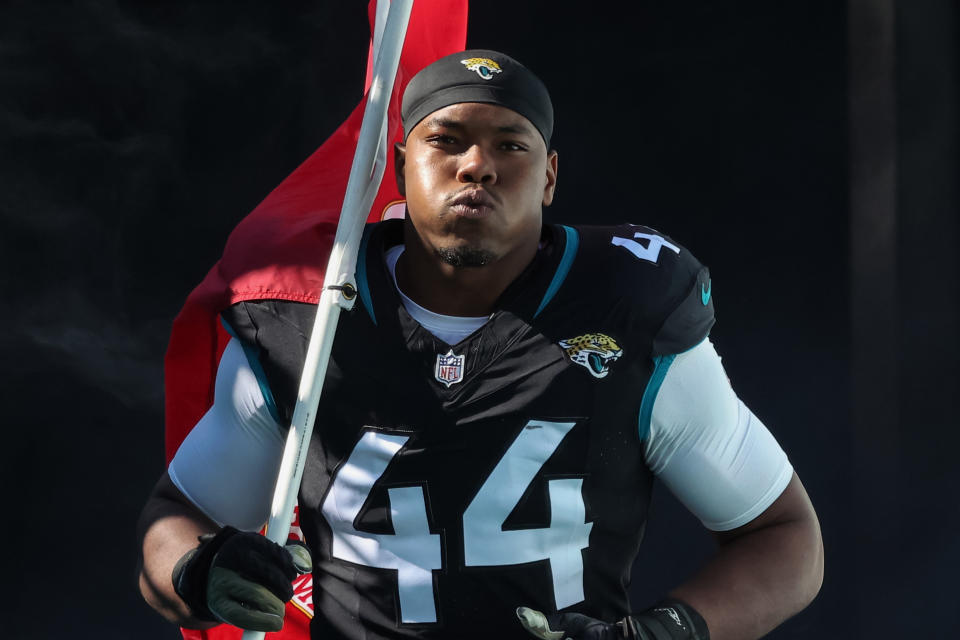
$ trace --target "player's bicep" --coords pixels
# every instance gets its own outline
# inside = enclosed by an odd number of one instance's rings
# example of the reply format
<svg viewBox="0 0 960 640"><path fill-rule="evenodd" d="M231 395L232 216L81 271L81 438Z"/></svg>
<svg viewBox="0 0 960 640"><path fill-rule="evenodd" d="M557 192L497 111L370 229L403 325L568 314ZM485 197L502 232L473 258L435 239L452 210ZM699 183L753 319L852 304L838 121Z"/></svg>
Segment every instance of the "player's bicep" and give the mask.
<svg viewBox="0 0 960 640"><path fill-rule="evenodd" d="M180 492L208 517L219 525L230 525L247 530L258 530L266 520L283 448L282 431L270 408L259 380L239 340L233 338L225 349L217 373L214 403L182 443L168 469L170 479Z"/></svg>
<svg viewBox="0 0 960 640"><path fill-rule="evenodd" d="M648 439L645 445L646 458L651 469L706 527L715 531L732 530L749 522L765 511L783 492L794 473L784 452L764 425L733 392L717 354L710 342L706 340L695 348L676 357L668 370L654 403Z"/></svg>

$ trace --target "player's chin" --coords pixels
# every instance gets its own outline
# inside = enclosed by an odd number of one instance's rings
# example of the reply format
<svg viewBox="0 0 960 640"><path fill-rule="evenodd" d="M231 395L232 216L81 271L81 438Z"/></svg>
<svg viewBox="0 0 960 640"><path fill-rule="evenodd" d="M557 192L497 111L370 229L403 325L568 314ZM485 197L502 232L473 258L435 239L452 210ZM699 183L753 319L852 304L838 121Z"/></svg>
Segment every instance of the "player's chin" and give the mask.
<svg viewBox="0 0 960 640"><path fill-rule="evenodd" d="M477 268L487 266L495 262L498 257L495 252L481 246L466 244L457 244L437 247L436 254L440 260L446 264L459 268Z"/></svg>

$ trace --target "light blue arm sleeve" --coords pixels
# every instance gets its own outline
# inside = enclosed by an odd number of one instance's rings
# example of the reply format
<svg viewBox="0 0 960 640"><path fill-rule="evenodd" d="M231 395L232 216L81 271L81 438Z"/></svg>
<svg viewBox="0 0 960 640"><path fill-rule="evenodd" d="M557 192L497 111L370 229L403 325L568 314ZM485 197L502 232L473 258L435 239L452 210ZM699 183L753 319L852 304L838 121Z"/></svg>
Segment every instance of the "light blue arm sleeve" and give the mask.
<svg viewBox="0 0 960 640"><path fill-rule="evenodd" d="M784 452L770 432L734 393L717 353L708 339L699 345L675 357L666 373L653 405L649 434L644 444L646 460L652 471L691 512L710 530L727 531L746 524L758 516L780 496L792 477L793 469Z"/></svg>
<svg viewBox="0 0 960 640"><path fill-rule="evenodd" d="M186 437L169 466L168 473L175 486L208 517L221 526L230 525L242 530L257 531L267 520L284 444L281 427L272 415L258 379L239 340L233 338L227 345L218 367L213 405Z"/></svg>

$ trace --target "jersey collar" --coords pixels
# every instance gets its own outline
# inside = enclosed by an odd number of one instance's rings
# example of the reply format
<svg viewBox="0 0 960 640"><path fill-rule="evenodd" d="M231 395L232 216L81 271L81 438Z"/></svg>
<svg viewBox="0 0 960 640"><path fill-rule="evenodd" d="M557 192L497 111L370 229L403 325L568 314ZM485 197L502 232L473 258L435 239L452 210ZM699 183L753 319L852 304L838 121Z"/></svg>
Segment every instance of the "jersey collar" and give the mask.
<svg viewBox="0 0 960 640"><path fill-rule="evenodd" d="M496 303L493 317L508 313L530 322L543 311L562 285L576 256L579 243L579 235L575 229L561 225L545 224L542 231L542 245L532 261L506 289ZM375 325L394 324L391 320L408 316L393 284L384 257L387 249L403 242L403 220L388 220L367 225L358 254L357 277L359 296L363 305Z"/></svg>

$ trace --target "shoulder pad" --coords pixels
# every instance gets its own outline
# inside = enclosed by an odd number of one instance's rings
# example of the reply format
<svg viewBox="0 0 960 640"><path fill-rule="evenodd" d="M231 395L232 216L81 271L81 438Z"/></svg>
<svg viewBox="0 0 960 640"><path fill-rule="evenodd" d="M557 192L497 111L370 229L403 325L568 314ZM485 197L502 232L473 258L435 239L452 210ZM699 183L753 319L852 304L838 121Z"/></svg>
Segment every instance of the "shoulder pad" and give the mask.
<svg viewBox="0 0 960 640"><path fill-rule="evenodd" d="M706 337L714 322L714 310L709 271L689 251L666 235L646 226L625 224L617 226L579 227L584 256L603 277L613 294L631 304L639 321L643 322L653 334L653 356L679 353L693 347Z"/></svg>
<svg viewBox="0 0 960 640"><path fill-rule="evenodd" d="M653 340L653 356L681 353L697 345L706 338L715 321L712 291L712 282L707 267L702 267L697 273L687 294L667 317Z"/></svg>
<svg viewBox="0 0 960 640"><path fill-rule="evenodd" d="M239 302L220 312L220 320L229 334L233 337L250 346L256 347L257 343L256 337L257 329L246 307L246 302Z"/></svg>
<svg viewBox="0 0 960 640"><path fill-rule="evenodd" d="M294 407L305 355L316 312L316 305L280 300L255 300L237 303L221 312L221 318L231 334L253 348L262 366L266 379L273 394L282 421L289 421Z"/></svg>

